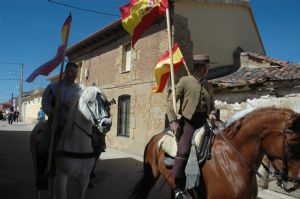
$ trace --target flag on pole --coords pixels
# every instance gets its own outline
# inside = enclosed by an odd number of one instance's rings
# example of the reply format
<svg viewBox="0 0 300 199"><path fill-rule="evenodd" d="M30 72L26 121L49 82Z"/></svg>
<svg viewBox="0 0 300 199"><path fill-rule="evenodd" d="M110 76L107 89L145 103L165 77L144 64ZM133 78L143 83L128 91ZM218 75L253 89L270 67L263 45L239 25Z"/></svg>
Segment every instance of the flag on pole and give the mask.
<svg viewBox="0 0 300 199"><path fill-rule="evenodd" d="M133 48L135 44L140 37L146 29L154 23L160 16L164 15L165 12L169 5L167 0L130 0L130 3L127 4L121 7L120 10L122 17L122 24L124 29L131 35L132 35L132 46Z"/></svg>
<svg viewBox="0 0 300 199"><path fill-rule="evenodd" d="M65 53L65 49L67 49L67 45L69 33L71 25L72 18L70 14L67 19L65 21L62 27L61 32L61 36L62 44L58 47L57 52L54 58L37 68L34 72L33 71L27 79L25 80L30 83L31 82L39 75L43 75L46 76L52 71L63 61Z"/></svg>
<svg viewBox="0 0 300 199"><path fill-rule="evenodd" d="M163 91L170 75L170 56L169 52L167 52L161 56L158 61L154 69L154 73L156 84L157 85L152 88L152 92L157 93L159 93ZM178 69L183 62L184 60L184 58L181 52L178 44L174 44L172 48L172 53L174 70Z"/></svg>
<svg viewBox="0 0 300 199"><path fill-rule="evenodd" d="M62 62L64 54L64 49L65 49L64 45L61 45L57 50L57 52L54 58L44 64L36 69L26 80L26 81L30 83L31 82L39 75L42 75L46 76L52 71Z"/></svg>
<svg viewBox="0 0 300 199"><path fill-rule="evenodd" d="M70 14L67 19L65 21L62 27L61 32L62 45L67 46L68 37L71 25L72 17Z"/></svg>

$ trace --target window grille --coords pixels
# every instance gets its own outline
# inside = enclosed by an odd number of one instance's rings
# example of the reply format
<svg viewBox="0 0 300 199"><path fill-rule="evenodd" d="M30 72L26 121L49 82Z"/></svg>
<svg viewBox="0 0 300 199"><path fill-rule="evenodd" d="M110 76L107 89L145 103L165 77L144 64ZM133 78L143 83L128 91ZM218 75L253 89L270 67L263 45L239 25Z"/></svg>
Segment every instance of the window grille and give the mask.
<svg viewBox="0 0 300 199"><path fill-rule="evenodd" d="M118 127L117 134L118 136L122 136L129 137L130 133L129 131L130 123L130 104L131 96L129 95L120 95L118 99Z"/></svg>

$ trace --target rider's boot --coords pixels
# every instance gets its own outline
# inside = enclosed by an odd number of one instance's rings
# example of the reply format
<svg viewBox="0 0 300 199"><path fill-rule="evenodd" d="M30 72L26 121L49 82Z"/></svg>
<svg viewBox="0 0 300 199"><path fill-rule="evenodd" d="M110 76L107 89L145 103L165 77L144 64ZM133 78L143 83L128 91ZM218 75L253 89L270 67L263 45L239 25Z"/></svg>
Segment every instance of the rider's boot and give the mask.
<svg viewBox="0 0 300 199"><path fill-rule="evenodd" d="M185 192L184 191L185 183L185 179L183 178L175 178L175 187L174 191L175 195L175 199L184 199Z"/></svg>

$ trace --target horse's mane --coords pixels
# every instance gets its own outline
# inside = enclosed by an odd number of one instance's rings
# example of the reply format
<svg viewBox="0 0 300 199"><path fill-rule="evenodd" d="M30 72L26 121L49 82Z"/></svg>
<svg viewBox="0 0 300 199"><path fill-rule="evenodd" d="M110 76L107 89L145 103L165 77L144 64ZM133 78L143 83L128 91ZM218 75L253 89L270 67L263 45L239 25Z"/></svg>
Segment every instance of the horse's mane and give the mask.
<svg viewBox="0 0 300 199"><path fill-rule="evenodd" d="M99 88L95 86L87 86L89 87L84 87L82 90L81 95L79 101L79 109L84 106L85 106L85 104L89 101L94 101L96 100L96 96L98 92L99 93L103 94L100 88Z"/></svg>
<svg viewBox="0 0 300 199"><path fill-rule="evenodd" d="M281 108L269 107L262 107L264 108L252 109L254 108L244 110L235 114L227 120L226 125L224 130L224 134L229 137L233 138L239 131L239 130L243 124L243 121L251 117L252 118L257 118L256 114L257 115L261 115L269 112L268 116L274 116L274 113L269 113L272 112L281 112L287 114L289 118L290 117L296 112L292 111L294 110ZM294 121L295 118L290 118L290 122Z"/></svg>
<svg viewBox="0 0 300 199"><path fill-rule="evenodd" d="M86 87L81 85L80 95L79 96L74 102L70 110L69 109L68 119L64 127L62 135L66 135L67 134L73 130L73 124L75 119L76 113L76 111L81 110L85 107L86 103L90 101L95 101L96 99L97 92L102 93L101 89L95 86L86 86Z"/></svg>

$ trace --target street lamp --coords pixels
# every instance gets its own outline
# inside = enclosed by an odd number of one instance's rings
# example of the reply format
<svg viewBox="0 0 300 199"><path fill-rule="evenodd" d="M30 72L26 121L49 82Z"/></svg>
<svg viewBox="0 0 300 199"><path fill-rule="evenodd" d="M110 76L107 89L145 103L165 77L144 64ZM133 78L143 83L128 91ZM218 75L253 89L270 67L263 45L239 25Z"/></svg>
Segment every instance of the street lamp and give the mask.
<svg viewBox="0 0 300 199"><path fill-rule="evenodd" d="M22 63L6 62L0 62L0 63L5 64L16 65L20 65L20 72L19 85L19 89L18 104L18 110L20 114L19 113L20 117L20 121L22 121L23 117L22 119L22 102L23 86L23 68L24 64Z"/></svg>

